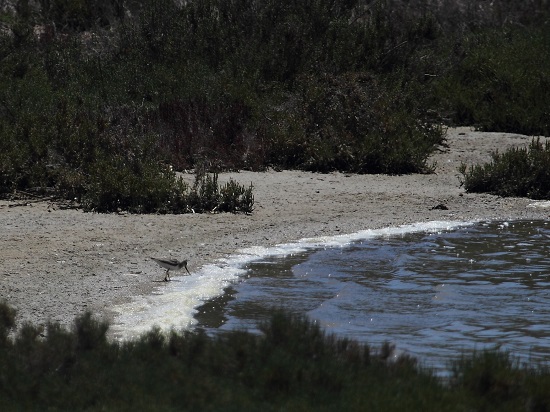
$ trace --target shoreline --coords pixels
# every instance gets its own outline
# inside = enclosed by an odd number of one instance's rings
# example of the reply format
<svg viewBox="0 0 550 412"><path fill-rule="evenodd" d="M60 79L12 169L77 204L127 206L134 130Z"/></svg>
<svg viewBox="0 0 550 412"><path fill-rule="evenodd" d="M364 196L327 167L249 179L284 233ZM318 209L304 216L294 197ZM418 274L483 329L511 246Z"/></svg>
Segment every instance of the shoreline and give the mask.
<svg viewBox="0 0 550 412"><path fill-rule="evenodd" d="M219 176L220 183L232 178L241 184L254 184L255 209L252 215L210 214L158 215L105 214L85 213L79 210L63 210L47 202L29 203L23 206L15 206L18 202L0 201L1 243L0 298L17 310L17 323L19 327L26 321L40 326L51 320L70 327L76 317L88 309L98 317L113 322L113 306L127 302L134 296L151 294L164 277L164 270L148 257L187 259L192 274L205 265L241 249L253 246L272 246L305 238L353 233L364 230L439 220L544 220L550 218L550 207L528 207L538 202L524 198L502 198L490 195L465 193L460 184L458 167L462 161L469 166L490 161L491 152L530 144L532 137L513 134L475 132L468 128L455 128L448 131L447 146L435 153L430 160L437 163L435 174L394 176L378 175L323 174L297 171L224 173ZM433 208L443 204L447 210Z"/></svg>
<svg viewBox="0 0 550 412"><path fill-rule="evenodd" d="M240 286L235 283L246 282L250 276L250 272L258 272L249 266L269 262L288 267L281 260L302 261L303 255L322 250L340 249L352 245L356 242L376 242L380 239L388 237L399 238L408 234L449 232L474 225L477 222L449 221L432 221L374 229L361 230L353 233L300 239L294 242L278 244L268 247L262 245L238 250L231 255L202 267L193 277L185 276L176 277L172 283L160 285L152 294L133 297L131 302L116 306L114 309L117 314L115 321L111 325L110 333L112 338L121 341L137 338L155 327L163 331L199 328L214 329L221 327L227 332L225 312L226 304L233 299L239 299L239 295L234 293Z"/></svg>

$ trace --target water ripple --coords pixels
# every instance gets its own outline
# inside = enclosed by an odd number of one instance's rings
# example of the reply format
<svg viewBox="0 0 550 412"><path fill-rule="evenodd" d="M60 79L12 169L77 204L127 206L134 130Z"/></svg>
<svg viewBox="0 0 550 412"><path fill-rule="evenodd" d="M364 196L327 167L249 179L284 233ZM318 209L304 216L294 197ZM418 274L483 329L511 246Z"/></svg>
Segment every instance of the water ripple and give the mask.
<svg viewBox="0 0 550 412"><path fill-rule="evenodd" d="M248 266L250 278L234 287L231 301L225 307L226 328L251 328L267 317L273 307L283 307L291 311L307 314L331 332L377 345L385 341L395 342L399 349L417 356L426 364L437 369L446 368L449 357L457 357L465 350L498 347L509 350L523 360L548 361L550 356L550 226L546 221L531 222L503 222L483 223L447 231L413 233L362 239L348 245L305 251L288 258L267 259L265 263L252 263Z"/></svg>

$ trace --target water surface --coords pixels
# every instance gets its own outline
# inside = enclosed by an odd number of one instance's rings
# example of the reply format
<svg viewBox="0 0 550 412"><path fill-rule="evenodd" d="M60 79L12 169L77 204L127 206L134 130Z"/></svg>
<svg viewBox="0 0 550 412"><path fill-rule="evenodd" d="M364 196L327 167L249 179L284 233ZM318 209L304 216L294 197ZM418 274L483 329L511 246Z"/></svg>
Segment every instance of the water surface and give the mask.
<svg viewBox="0 0 550 412"><path fill-rule="evenodd" d="M497 347L508 350L523 361L543 362L550 360L550 225L543 221L531 222L497 222L444 228L380 233L330 247L321 243L314 248L264 258L245 264L245 275L225 289L225 293L199 307L196 317L198 324L212 332L237 328L255 331L259 321L267 320L275 307L306 315L317 322L330 333L353 338L376 346L386 341L394 343L397 349L418 357L423 364L438 369L448 368L448 359L457 357L464 351Z"/></svg>

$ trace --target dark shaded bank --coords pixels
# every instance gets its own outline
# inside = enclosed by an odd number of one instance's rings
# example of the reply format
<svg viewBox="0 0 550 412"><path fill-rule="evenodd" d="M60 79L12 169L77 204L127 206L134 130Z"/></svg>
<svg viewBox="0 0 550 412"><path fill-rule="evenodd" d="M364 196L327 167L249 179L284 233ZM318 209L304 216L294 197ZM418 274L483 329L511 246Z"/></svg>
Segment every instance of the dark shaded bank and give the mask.
<svg viewBox="0 0 550 412"><path fill-rule="evenodd" d="M86 208L99 211L129 210L143 213L158 212L170 199L171 205L180 203L186 189L175 180L172 170L206 169L212 172L241 169L264 170L269 167L322 171L396 174L433 172L433 167L426 162L433 150L444 142L444 124L468 124L482 129L549 135L548 90L550 79L548 11L542 2L414 1L309 0L302 2L271 0L208 0L181 2L171 0L115 1L54 0L37 2L21 1L0 11L0 194L6 196L23 191L75 200ZM174 209L180 214L186 206Z"/></svg>
<svg viewBox="0 0 550 412"><path fill-rule="evenodd" d="M212 339L201 332L173 332L166 336L154 329L135 340L121 343L108 341L105 336L109 325L97 321L88 313L77 318L71 332L51 323L43 331L27 323L12 337L8 337L9 328L14 326L14 312L8 305L0 304L0 408L5 411L26 410L338 410L511 410L546 410L550 405L550 375L547 368L532 369L518 365L508 353L484 352L466 356L452 366L452 377L448 383L443 383L409 357L394 359L389 344L377 351L349 340L326 335L318 326L303 318L279 312L268 322L260 326L261 335L234 331Z"/></svg>

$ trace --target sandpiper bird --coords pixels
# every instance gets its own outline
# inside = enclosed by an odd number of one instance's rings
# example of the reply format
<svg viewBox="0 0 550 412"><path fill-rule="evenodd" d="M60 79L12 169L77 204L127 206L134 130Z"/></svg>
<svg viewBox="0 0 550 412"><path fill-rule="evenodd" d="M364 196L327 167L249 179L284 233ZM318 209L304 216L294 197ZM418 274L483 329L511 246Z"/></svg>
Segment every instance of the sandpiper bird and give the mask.
<svg viewBox="0 0 550 412"><path fill-rule="evenodd" d="M178 271L183 268L191 275L187 267L187 259L180 262L176 260L172 259L160 259L151 257L152 261L153 260L162 267L167 269L166 274L164 280L166 282L170 280L170 270Z"/></svg>

